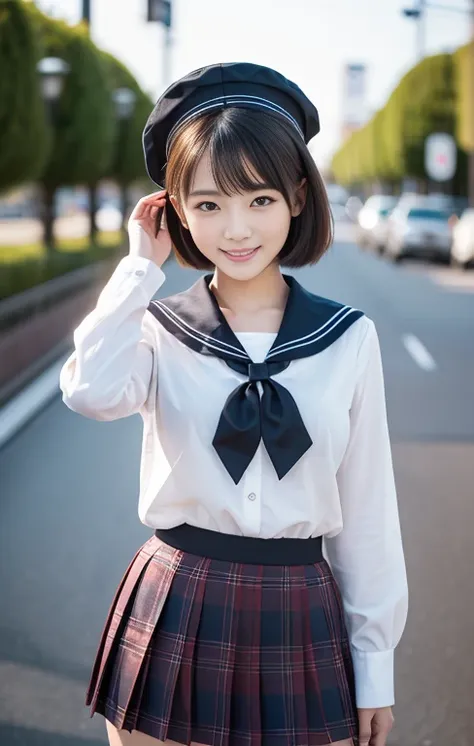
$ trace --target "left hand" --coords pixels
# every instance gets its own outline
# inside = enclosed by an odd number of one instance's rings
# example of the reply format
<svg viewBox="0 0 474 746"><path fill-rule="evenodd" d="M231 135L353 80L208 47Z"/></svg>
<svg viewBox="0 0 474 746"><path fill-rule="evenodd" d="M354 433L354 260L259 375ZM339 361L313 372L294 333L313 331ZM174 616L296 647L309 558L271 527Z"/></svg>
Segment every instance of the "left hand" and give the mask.
<svg viewBox="0 0 474 746"><path fill-rule="evenodd" d="M359 746L386 746L386 739L393 727L394 719L391 706L372 709L358 709L359 727Z"/></svg>

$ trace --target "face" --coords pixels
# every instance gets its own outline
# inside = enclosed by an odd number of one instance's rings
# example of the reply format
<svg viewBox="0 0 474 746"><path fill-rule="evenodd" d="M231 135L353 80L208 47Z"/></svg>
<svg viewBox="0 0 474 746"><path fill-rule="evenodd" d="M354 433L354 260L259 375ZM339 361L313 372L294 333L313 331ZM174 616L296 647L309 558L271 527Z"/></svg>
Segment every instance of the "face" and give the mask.
<svg viewBox="0 0 474 746"><path fill-rule="evenodd" d="M182 204L173 196L169 196L185 228L189 230L197 247L220 271L235 279L249 280L263 272L266 268L275 263L288 235L291 219L300 213L304 205L305 180L296 188L291 211L280 191L264 188L249 192L227 196L219 191L212 175L209 156L205 153L198 165L188 198Z"/></svg>

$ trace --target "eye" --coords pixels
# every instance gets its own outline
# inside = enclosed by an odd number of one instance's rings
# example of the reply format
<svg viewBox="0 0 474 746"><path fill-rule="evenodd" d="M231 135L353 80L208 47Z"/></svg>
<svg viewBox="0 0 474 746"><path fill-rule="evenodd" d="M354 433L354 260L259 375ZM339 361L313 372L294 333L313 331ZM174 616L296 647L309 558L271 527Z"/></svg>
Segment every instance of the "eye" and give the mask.
<svg viewBox="0 0 474 746"><path fill-rule="evenodd" d="M267 206L267 205L272 203L276 201L275 200L271 198L266 196L262 196L255 199L254 202L260 202L266 200L267 202L267 204L259 204L256 206Z"/></svg>
<svg viewBox="0 0 474 746"><path fill-rule="evenodd" d="M211 212L216 210L212 209L219 207L215 204L217 203L209 202L203 202L196 206L196 209L200 210L204 212ZM211 206L211 209L204 209L203 210L204 206L208 207Z"/></svg>

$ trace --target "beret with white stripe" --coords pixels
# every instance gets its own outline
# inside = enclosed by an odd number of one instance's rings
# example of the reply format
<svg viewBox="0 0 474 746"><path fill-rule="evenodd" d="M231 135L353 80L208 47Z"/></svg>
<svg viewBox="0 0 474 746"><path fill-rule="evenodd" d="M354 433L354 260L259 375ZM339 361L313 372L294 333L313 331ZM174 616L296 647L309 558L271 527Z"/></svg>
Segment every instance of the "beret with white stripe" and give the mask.
<svg viewBox="0 0 474 746"><path fill-rule="evenodd" d="M307 144L320 130L318 110L297 85L272 68L250 63L237 62L211 65L191 72L171 85L159 98L148 119L143 132L143 144L146 167L150 178L158 185L163 187L170 144L181 127L194 118L214 110L229 107L240 107L277 113L291 123Z"/></svg>

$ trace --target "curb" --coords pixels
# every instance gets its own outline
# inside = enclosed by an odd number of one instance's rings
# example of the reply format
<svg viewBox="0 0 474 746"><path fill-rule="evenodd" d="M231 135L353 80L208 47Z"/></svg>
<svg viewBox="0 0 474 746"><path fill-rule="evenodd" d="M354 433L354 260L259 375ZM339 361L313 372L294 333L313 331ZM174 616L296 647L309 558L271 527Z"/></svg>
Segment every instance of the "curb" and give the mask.
<svg viewBox="0 0 474 746"><path fill-rule="evenodd" d="M32 382L0 409L0 449L4 446L9 440L59 393L59 374L63 365L68 358L69 354L57 361L42 373Z"/></svg>

